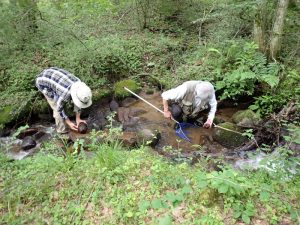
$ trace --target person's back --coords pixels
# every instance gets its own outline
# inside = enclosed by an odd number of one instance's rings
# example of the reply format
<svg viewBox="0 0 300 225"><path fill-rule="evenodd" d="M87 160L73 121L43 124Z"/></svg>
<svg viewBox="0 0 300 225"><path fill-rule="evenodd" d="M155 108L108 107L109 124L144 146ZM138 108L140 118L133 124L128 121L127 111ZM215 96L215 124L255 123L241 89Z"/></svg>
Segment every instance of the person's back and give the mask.
<svg viewBox="0 0 300 225"><path fill-rule="evenodd" d="M60 97L65 101L69 99L70 97L70 91L69 91L72 85L76 82L80 81L80 79L79 79L72 74L65 70L59 68L53 67L50 68L46 69L39 74L36 79L36 85L39 90L50 98L57 100L59 96Z"/></svg>

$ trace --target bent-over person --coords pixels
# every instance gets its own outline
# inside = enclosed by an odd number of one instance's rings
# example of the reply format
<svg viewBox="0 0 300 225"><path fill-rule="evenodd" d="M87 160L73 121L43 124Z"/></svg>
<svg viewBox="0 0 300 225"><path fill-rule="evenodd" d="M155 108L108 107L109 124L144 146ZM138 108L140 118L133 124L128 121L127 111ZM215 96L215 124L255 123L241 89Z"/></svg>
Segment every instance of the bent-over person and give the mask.
<svg viewBox="0 0 300 225"><path fill-rule="evenodd" d="M42 92L44 96L48 102L53 111L53 116L55 120L57 133L62 134L68 133L70 129L77 131L79 123L82 122L86 123L87 121L80 119L81 109L89 107L92 103L92 93L90 88L83 82L78 78L66 70L55 67L50 68L46 69L39 74L36 79L36 86L40 92ZM71 121L64 111L64 105L72 100L74 106L74 110L76 117L76 124Z"/></svg>
<svg viewBox="0 0 300 225"><path fill-rule="evenodd" d="M164 111L164 115L167 119L172 117L179 122L182 122L183 120L192 121L198 124L203 124L203 127L208 128L212 126L216 111L217 107L217 103L215 95L215 91L213 86L210 82L206 81L186 81L178 87L171 89L162 93L163 105ZM209 111L206 122L202 121L201 114L206 111Z"/></svg>

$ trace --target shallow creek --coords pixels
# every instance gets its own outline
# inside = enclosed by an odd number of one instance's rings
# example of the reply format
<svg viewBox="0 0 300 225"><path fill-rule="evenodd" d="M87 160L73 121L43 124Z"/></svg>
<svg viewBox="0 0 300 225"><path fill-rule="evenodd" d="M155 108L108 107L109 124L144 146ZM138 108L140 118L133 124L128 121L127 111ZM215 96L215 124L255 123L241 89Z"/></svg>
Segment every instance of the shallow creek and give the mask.
<svg viewBox="0 0 300 225"><path fill-rule="evenodd" d="M147 104L140 100L134 100L128 101L124 101L119 103L119 109L125 109L127 120L119 122L115 125L123 124L124 132L139 132L146 129L152 131L158 131L160 134L160 138L154 149L154 150L167 157L176 158L188 158L205 155L216 156L224 156L226 152L230 152L231 151L213 140L212 134L215 128L207 129L200 127L191 127L186 129L188 136L191 140L191 142L189 142L180 138L176 135L174 127L175 123L171 120L167 119L159 112ZM42 123L39 121L29 127L35 127L41 135L36 140L37 145L33 148L25 151L21 148L22 140L11 137L0 137L0 149L6 153L11 158L18 160L33 154L38 151L43 142L52 138L55 136L54 123ZM90 129L102 127L106 117L111 113L109 106L109 101L100 101L102 102L95 103L88 113L90 114L87 119ZM159 108L162 109L162 102L159 91L153 94L147 94L141 91L140 96ZM231 116L239 109L237 108L222 108L217 110L216 116L223 121L230 121ZM73 140L77 138L81 138L90 134L80 135L73 132L71 134ZM234 161L240 160L244 160L235 155L230 159L234 158ZM243 162L238 161L238 165L243 165ZM248 164L250 160L245 159ZM254 159L253 164L257 163ZM36 133L32 135L37 135Z"/></svg>

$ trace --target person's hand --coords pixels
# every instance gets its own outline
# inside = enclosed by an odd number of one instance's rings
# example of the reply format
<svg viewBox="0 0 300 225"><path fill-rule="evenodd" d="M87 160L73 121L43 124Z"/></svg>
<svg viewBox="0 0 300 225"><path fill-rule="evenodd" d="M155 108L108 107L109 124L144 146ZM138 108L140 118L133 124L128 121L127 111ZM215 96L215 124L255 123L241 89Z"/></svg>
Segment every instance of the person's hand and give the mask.
<svg viewBox="0 0 300 225"><path fill-rule="evenodd" d="M206 128L211 128L213 121L214 120L208 119L207 120L204 124L203 127Z"/></svg>
<svg viewBox="0 0 300 225"><path fill-rule="evenodd" d="M170 117L172 116L170 111L164 111L164 117L168 118L172 118Z"/></svg>
<svg viewBox="0 0 300 225"><path fill-rule="evenodd" d="M68 119L65 121L67 125L68 125L71 130L77 131L78 130L78 126L71 121L71 120Z"/></svg>
<svg viewBox="0 0 300 225"><path fill-rule="evenodd" d="M77 126L82 122L86 124L87 124L86 120L82 120L77 118L76 121Z"/></svg>

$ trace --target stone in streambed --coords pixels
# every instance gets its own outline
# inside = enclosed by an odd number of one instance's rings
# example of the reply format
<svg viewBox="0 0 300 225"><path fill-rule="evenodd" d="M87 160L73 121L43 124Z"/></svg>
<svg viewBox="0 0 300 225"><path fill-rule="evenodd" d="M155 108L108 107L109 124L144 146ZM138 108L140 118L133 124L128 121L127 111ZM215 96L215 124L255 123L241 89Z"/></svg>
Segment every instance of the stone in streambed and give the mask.
<svg viewBox="0 0 300 225"><path fill-rule="evenodd" d="M21 131L19 135L17 135L17 138L22 139L23 139L28 136L31 136L37 133L38 133L38 129L36 128L28 128L26 129L22 131Z"/></svg>
<svg viewBox="0 0 300 225"><path fill-rule="evenodd" d="M156 130L152 130L148 129L144 128L146 129L143 129L138 132L139 140L139 145L143 145L144 144L148 145L152 147L156 146L161 137L161 133L160 132Z"/></svg>
<svg viewBox="0 0 300 225"><path fill-rule="evenodd" d="M22 149L26 151L27 150L31 149L35 147L37 143L36 142L33 138L34 137L28 136L24 138L21 145Z"/></svg>
<svg viewBox="0 0 300 225"><path fill-rule="evenodd" d="M131 97L129 97L125 98L121 103L121 106L124 107L129 107L130 106L137 101L135 98Z"/></svg>
<svg viewBox="0 0 300 225"><path fill-rule="evenodd" d="M112 100L109 105L111 111L113 112L117 112L119 107L119 105L117 101L113 100Z"/></svg>
<svg viewBox="0 0 300 225"><path fill-rule="evenodd" d="M214 128L213 137L213 139L219 143L220 144L227 148L235 148L243 144L243 143L247 141L247 138L241 134L235 132L242 132L242 130L238 128L238 126L234 124L229 122L225 122L218 125L219 126L223 127L226 129L232 130L233 131L228 131L221 128Z"/></svg>
<svg viewBox="0 0 300 225"><path fill-rule="evenodd" d="M240 110L235 113L232 117L233 122L237 124L238 126L245 127L251 127L256 125L259 123L260 119L259 115L253 112L252 110L248 109L246 110Z"/></svg>
<svg viewBox="0 0 300 225"><path fill-rule="evenodd" d="M84 134L87 133L88 128L86 123L82 122L80 122L78 126L78 131L80 134Z"/></svg>

